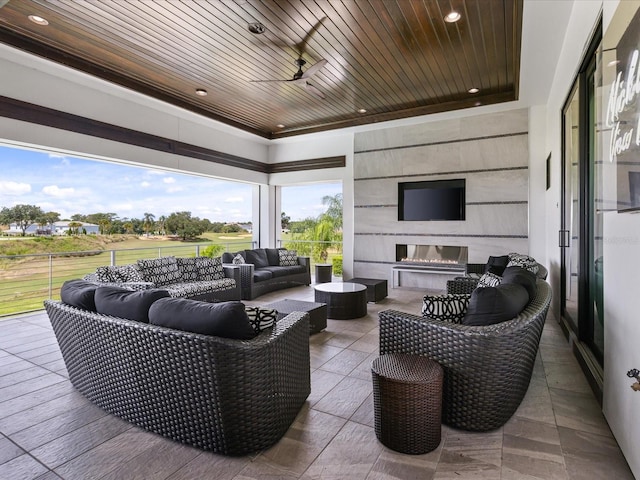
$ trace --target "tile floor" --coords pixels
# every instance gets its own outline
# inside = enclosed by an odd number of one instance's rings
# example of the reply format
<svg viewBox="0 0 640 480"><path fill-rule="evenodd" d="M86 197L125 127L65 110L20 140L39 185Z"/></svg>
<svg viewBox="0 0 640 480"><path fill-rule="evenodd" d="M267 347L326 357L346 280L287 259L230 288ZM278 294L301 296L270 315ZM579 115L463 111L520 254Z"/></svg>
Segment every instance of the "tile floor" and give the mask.
<svg viewBox="0 0 640 480"><path fill-rule="evenodd" d="M443 427L442 443L434 452L415 456L396 453L382 446L376 439L373 427L370 363L378 354L377 312L390 308L418 313L422 292L410 289L391 289L389 297L379 304L369 304L369 315L360 319L343 321L329 320L327 330L310 338L312 392L293 425L278 443L266 451L243 457L224 457L185 446L144 431L110 415L91 404L72 388L45 313L18 316L0 320L0 479L16 480L31 479L251 479L495 479L634 479L554 318L548 317L530 389L515 416L500 430L486 433L471 433ZM268 294L250 304L258 305L286 298L313 300L313 291L309 286Z"/></svg>

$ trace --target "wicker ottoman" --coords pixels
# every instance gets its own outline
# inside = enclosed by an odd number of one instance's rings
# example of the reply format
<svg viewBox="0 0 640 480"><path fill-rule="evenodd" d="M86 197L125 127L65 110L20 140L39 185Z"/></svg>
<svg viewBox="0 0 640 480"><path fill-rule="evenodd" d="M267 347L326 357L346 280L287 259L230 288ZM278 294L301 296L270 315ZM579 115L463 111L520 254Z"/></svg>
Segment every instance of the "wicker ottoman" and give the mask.
<svg viewBox="0 0 640 480"><path fill-rule="evenodd" d="M441 416L443 373L442 367L436 362L424 356L401 354L388 354L376 358L372 363L375 427L376 437L387 447L398 452L410 454L421 454L429 452L437 448L441 440Z"/></svg>
<svg viewBox="0 0 640 480"><path fill-rule="evenodd" d="M278 320L295 311L305 312L309 313L309 320L310 334L317 333L326 328L327 324L327 305L324 303L318 303L287 299L286 299L266 305L263 307L278 310Z"/></svg>
<svg viewBox="0 0 640 480"><path fill-rule="evenodd" d="M383 279L377 279L365 278L358 277L350 280L346 280L346 282L356 283L361 284L366 286L367 290L367 301L370 302L375 303L382 300L387 297L388 293L387 284L387 280Z"/></svg>

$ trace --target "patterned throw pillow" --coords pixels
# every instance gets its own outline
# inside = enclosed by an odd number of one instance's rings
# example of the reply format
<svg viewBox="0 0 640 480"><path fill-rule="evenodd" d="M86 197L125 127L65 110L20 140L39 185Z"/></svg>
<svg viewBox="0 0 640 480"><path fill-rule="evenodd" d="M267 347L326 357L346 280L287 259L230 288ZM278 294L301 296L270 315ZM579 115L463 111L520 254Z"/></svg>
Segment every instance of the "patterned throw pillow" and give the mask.
<svg viewBox="0 0 640 480"><path fill-rule="evenodd" d="M117 281L113 279L112 267L108 266L101 266L96 269L96 279L100 282L107 283Z"/></svg>
<svg viewBox="0 0 640 480"><path fill-rule="evenodd" d="M186 282L193 282L198 280L198 268L196 262L196 258L181 258L176 258L178 266L182 273L182 280Z"/></svg>
<svg viewBox="0 0 640 480"><path fill-rule="evenodd" d="M245 264L245 260L243 256L239 253L235 255L232 260L232 264L238 265L241 264Z"/></svg>
<svg viewBox="0 0 640 480"><path fill-rule="evenodd" d="M144 280L145 281L154 283L157 286L162 286L180 282L182 281L182 272L178 267L176 257L170 256L154 259L142 259L137 261L138 267Z"/></svg>
<svg viewBox="0 0 640 480"><path fill-rule="evenodd" d="M210 281L223 279L225 277L221 259L220 257L213 258L205 257L196 257L196 263L198 270L198 281Z"/></svg>
<svg viewBox="0 0 640 480"><path fill-rule="evenodd" d="M502 278L494 273L486 272L480 278L477 285L478 288L490 287L494 287L500 284L502 280Z"/></svg>
<svg viewBox="0 0 640 480"><path fill-rule="evenodd" d="M279 266L294 266L298 265L297 252L296 250L278 250L279 260Z"/></svg>
<svg viewBox="0 0 640 480"><path fill-rule="evenodd" d="M273 326L276 320L278 313L275 309L268 309L261 307L250 307L246 306L245 309L251 326L257 334L264 330Z"/></svg>
<svg viewBox="0 0 640 480"><path fill-rule="evenodd" d="M459 323L464 316L469 302L469 295L463 294L447 294L445 295L425 295L423 298L422 315L434 319L444 321L449 321L455 323Z"/></svg>
<svg viewBox="0 0 640 480"><path fill-rule="evenodd" d="M117 267L122 280L122 282L142 282L144 281L140 272L136 265L122 265L124 266Z"/></svg>
<svg viewBox="0 0 640 480"><path fill-rule="evenodd" d="M514 253L508 253L509 260L508 267L518 266L530 271L536 275L539 269L539 268L537 263L535 259L527 255L520 254Z"/></svg>

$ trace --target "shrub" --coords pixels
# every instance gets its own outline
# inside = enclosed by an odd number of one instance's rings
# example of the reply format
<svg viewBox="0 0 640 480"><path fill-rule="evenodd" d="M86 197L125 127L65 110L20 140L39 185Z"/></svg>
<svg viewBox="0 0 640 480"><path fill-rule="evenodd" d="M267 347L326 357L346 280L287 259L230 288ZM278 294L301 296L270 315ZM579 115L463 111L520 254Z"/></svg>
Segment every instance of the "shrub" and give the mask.
<svg viewBox="0 0 640 480"><path fill-rule="evenodd" d="M332 258L332 269L333 275L338 276L342 276L343 272L343 259L342 255L337 255Z"/></svg>
<svg viewBox="0 0 640 480"><path fill-rule="evenodd" d="M200 250L200 255L212 258L220 257L225 250L225 246L220 244L212 244L203 249Z"/></svg>

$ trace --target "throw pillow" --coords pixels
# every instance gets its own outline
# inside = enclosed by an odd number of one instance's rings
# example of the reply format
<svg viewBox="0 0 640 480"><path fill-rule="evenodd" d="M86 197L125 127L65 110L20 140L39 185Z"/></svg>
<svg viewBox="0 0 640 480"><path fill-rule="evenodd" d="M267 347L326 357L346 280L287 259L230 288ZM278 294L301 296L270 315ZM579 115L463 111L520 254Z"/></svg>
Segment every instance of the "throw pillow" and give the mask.
<svg viewBox="0 0 640 480"><path fill-rule="evenodd" d="M508 254L503 256L490 256L485 266L485 273L490 272L502 277L504 270L509 262L509 258Z"/></svg>
<svg viewBox="0 0 640 480"><path fill-rule="evenodd" d="M490 272L485 272L480 278L477 285L478 288L493 287L498 286L501 282L501 277L495 274Z"/></svg>
<svg viewBox="0 0 640 480"><path fill-rule="evenodd" d="M528 302L528 296L527 292L523 286L516 284L501 284L495 287L477 288L471 294L467 311L461 322L463 325L476 326L486 326L513 319L516 316L524 309Z"/></svg>
<svg viewBox="0 0 640 480"><path fill-rule="evenodd" d="M239 253L235 255L232 260L232 264L236 265L245 264L245 260L243 256Z"/></svg>
<svg viewBox="0 0 640 480"><path fill-rule="evenodd" d="M246 250L245 255L245 259L246 263L254 264L255 268L261 268L269 266L267 255L265 249L259 248L260 249Z"/></svg>
<svg viewBox="0 0 640 480"><path fill-rule="evenodd" d="M520 254L514 253L509 253L509 262L506 267L518 266L530 271L535 274L538 272L539 268L537 263L535 259L527 255Z"/></svg>
<svg viewBox="0 0 640 480"><path fill-rule="evenodd" d="M127 282L131 283L142 282L144 281L140 272L136 265L122 265L124 266L115 267L117 270L122 282Z"/></svg>
<svg viewBox="0 0 640 480"><path fill-rule="evenodd" d="M119 287L113 286L100 286L95 292L95 300L96 312L112 316L129 319L145 323L149 323L149 309L156 300L170 296L166 290L156 289L152 289L141 291L133 291Z"/></svg>
<svg viewBox="0 0 640 480"><path fill-rule="evenodd" d="M279 253L279 266L294 266L298 265L298 259L296 250L279 250L278 255Z"/></svg>
<svg viewBox="0 0 640 480"><path fill-rule="evenodd" d="M536 275L532 272L519 267L509 267L504 270L502 281L503 284L518 284L523 286L526 290L530 301L537 295L537 280Z"/></svg>
<svg viewBox="0 0 640 480"><path fill-rule="evenodd" d="M438 320L459 323L460 319L464 316L469 300L469 295L463 294L448 294L444 295L426 295L423 297L422 314L423 316Z"/></svg>
<svg viewBox="0 0 640 480"><path fill-rule="evenodd" d="M180 298L160 299L152 305L149 313L150 323L156 325L199 334L210 335L227 338L248 340L256 336L246 314L244 304L240 302L232 302L210 303Z"/></svg>
<svg viewBox="0 0 640 480"><path fill-rule="evenodd" d="M199 276L198 268L196 262L196 258L184 258L178 257L176 258L178 266L182 273L182 280L186 282L193 282L198 280L198 274Z"/></svg>
<svg viewBox="0 0 640 480"><path fill-rule="evenodd" d="M266 252L268 261L270 266L278 266L280 265L279 260L279 250L281 250L284 248L266 248L265 250Z"/></svg>
<svg viewBox="0 0 640 480"><path fill-rule="evenodd" d="M182 272L179 268L175 257L171 256L154 259L143 259L136 261L144 281L153 283L157 286L162 286L177 283L182 281Z"/></svg>
<svg viewBox="0 0 640 480"><path fill-rule="evenodd" d="M264 330L273 326L276 320L278 314L277 310L260 307L245 307L245 311L248 317L248 319L255 333L257 334Z"/></svg>
<svg viewBox="0 0 640 480"><path fill-rule="evenodd" d="M198 270L198 281L209 281L224 279L224 271L220 257L213 258L205 257L196 257L196 263Z"/></svg>
<svg viewBox="0 0 640 480"><path fill-rule="evenodd" d="M95 292L98 287L96 284L82 280L71 280L63 283L60 292L62 302L75 307L90 311L96 311L95 298Z"/></svg>
<svg viewBox="0 0 640 480"><path fill-rule="evenodd" d="M119 279L115 279L115 273L114 269L110 266L101 266L96 269L96 279L100 282L105 283L121 281Z"/></svg>

